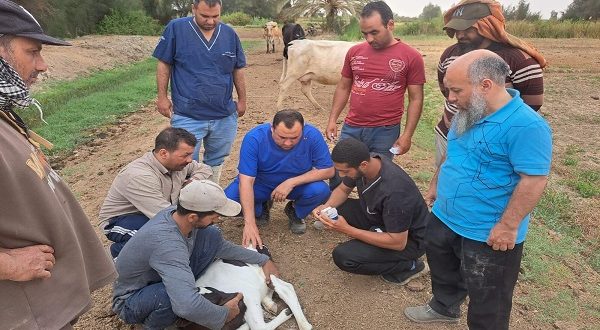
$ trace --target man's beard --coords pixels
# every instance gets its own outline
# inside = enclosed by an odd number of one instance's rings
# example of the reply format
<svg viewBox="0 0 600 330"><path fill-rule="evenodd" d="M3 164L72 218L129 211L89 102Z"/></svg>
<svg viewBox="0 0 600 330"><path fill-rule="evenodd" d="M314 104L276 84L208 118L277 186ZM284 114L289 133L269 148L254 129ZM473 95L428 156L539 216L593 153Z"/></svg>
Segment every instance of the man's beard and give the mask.
<svg viewBox="0 0 600 330"><path fill-rule="evenodd" d="M458 137L460 136L469 129L477 122L483 118L486 114L487 108L487 104L484 97L481 94L474 92L471 97L469 102L468 109L459 110L452 119L451 125L451 129L454 130Z"/></svg>
<svg viewBox="0 0 600 330"><path fill-rule="evenodd" d="M478 49L478 45L476 45L472 43L458 43L458 47L460 51L461 54L465 54L474 50Z"/></svg>

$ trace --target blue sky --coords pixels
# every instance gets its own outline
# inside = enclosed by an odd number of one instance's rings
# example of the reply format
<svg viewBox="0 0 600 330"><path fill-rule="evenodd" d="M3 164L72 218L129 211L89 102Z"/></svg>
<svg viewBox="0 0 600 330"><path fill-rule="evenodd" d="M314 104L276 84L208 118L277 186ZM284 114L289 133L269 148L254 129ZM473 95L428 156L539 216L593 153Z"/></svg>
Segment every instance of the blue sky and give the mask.
<svg viewBox="0 0 600 330"><path fill-rule="evenodd" d="M459 0L431 0L427 1L391 0L385 0L395 13L399 14L401 16L415 17L421 14L423 7L430 3L440 6L443 12L448 9L454 4L459 2ZM558 11L560 16L560 12L565 10L572 1L573 0L529 0L530 8L531 12L541 12L543 18L549 18L552 10ZM514 5L518 4L519 0L498 0L503 6Z"/></svg>

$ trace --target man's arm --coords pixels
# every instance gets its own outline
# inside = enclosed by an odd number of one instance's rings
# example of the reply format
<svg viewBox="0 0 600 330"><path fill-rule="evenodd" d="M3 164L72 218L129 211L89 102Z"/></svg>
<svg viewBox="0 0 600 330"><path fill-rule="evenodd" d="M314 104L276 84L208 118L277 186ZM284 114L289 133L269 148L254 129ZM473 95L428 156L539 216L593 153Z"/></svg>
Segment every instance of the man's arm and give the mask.
<svg viewBox="0 0 600 330"><path fill-rule="evenodd" d="M239 182L240 202L242 209L244 220L244 224L242 244L245 247L250 245L255 246L257 245L262 247L262 241L260 237L258 228L256 224L254 202L255 204L253 187L256 178L239 173Z"/></svg>
<svg viewBox="0 0 600 330"><path fill-rule="evenodd" d="M429 188L424 197L424 199L428 207L432 207L437 197L437 186L439 174L441 166L441 165L437 167L435 172L429 184ZM441 160L440 165L441 163L442 165L445 160L445 155Z"/></svg>
<svg viewBox="0 0 600 330"><path fill-rule="evenodd" d="M532 176L520 174L521 180L517 185L505 210L499 222L494 226L490 232L487 243L495 250L499 250L504 251L513 249L515 245L518 228L525 216L531 212L538 202L542 195L547 183L547 176Z"/></svg>
<svg viewBox="0 0 600 330"><path fill-rule="evenodd" d="M333 221L328 218L325 214L319 214L318 219L322 221L327 228L342 233L366 243L377 247L401 251L405 249L408 237L408 230L400 233L392 233L384 232L380 233L356 228L347 223L347 222L343 216L339 216L337 220Z"/></svg>
<svg viewBox="0 0 600 330"><path fill-rule="evenodd" d="M230 310L227 306L220 306L212 303L201 295L196 288L196 280L189 263L189 256L187 253L187 248L182 241L173 239L167 239L172 237L165 236L164 242L155 242L146 248L154 249L149 259L149 265L160 275L168 295L172 303L172 310L177 316L212 329L220 329L227 320Z"/></svg>
<svg viewBox="0 0 600 330"><path fill-rule="evenodd" d="M53 255L54 251L52 247L45 245L34 245L15 249L6 249L0 248L0 280L21 281L28 281L36 279L47 278L51 277L51 271L56 261Z"/></svg>
<svg viewBox="0 0 600 330"><path fill-rule="evenodd" d="M328 123L325 133L326 138L331 141L337 138L337 120L347 103L351 91L353 80L349 78L342 76L336 87L334 94L333 100L332 109L329 116Z"/></svg>
<svg viewBox="0 0 600 330"><path fill-rule="evenodd" d="M321 220L321 213L320 215L321 210L328 206L336 208L343 204L348 198L353 188L348 187L342 182L333 190L328 200L322 205L317 206L312 212L312 214L316 219Z"/></svg>
<svg viewBox="0 0 600 330"><path fill-rule="evenodd" d="M186 166L187 172L186 177L188 177L197 180L201 180L209 178L213 173L211 167L201 162L192 161L191 163Z"/></svg>
<svg viewBox="0 0 600 330"><path fill-rule="evenodd" d="M244 68L237 68L239 69L234 69L233 74L233 80L236 91L238 97L237 106L238 117L242 117L245 114L247 106L246 92L246 88L245 75Z"/></svg>
<svg viewBox="0 0 600 330"><path fill-rule="evenodd" d="M292 189L298 186L312 182L320 181L331 178L335 173L334 167L330 167L325 169L318 169L314 168L311 170L301 175L287 179L276 187L273 191L271 195L272 199L277 202L285 201Z"/></svg>
<svg viewBox="0 0 600 330"><path fill-rule="evenodd" d="M172 103L168 97L168 87L171 74L171 65L163 61L159 60L157 66L157 72L156 76L157 82L157 101L156 101L158 112L167 118L171 118L173 111L172 107Z"/></svg>
<svg viewBox="0 0 600 330"><path fill-rule="evenodd" d="M423 85L408 85L409 104L406 112L407 118L405 127L401 135L395 143L394 146L398 146L400 149L400 154L404 154L409 151L412 142L411 141L415 131L423 109Z"/></svg>

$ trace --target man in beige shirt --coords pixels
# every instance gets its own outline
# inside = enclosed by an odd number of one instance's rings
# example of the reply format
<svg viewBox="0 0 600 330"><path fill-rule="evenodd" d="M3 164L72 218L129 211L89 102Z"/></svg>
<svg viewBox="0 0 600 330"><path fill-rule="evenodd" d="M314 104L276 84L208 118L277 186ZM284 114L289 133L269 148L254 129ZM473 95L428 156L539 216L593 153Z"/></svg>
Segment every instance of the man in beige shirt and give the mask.
<svg viewBox="0 0 600 330"><path fill-rule="evenodd" d="M101 208L99 218L103 222L104 232L110 241L114 242L110 248L112 255L115 259L125 244L149 219L153 217L161 210L177 203L180 191L187 181L206 179L212 175L210 166L191 160L197 141L194 135L183 129L169 127L160 132L156 138L154 150L133 161L120 171L110 187L108 194Z"/></svg>

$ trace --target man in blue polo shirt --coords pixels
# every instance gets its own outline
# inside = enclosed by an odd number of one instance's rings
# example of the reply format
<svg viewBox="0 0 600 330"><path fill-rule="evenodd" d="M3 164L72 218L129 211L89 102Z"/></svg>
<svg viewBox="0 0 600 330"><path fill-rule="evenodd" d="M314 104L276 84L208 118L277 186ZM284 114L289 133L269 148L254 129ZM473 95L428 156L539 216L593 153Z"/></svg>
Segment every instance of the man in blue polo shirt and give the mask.
<svg viewBox="0 0 600 330"><path fill-rule="evenodd" d="M275 114L272 124L265 123L254 128L247 133L242 142L238 167L239 175L224 191L229 198L241 202L244 219L244 227L242 245L246 246L249 244L263 246L257 227L267 224L272 202L282 202L289 198L284 210L288 217L291 231L296 234L303 234L306 229L304 218L317 206L323 203L330 195L329 187L323 180L333 177L334 169L329 150L319 130L311 125L305 124L301 114L294 110L281 110Z"/></svg>
<svg viewBox="0 0 600 330"><path fill-rule="evenodd" d="M529 214L538 202L546 185L551 163L552 149L551 130L543 118L522 101L518 91L503 87L510 68L498 55L486 50L476 50L459 57L448 68L443 82L449 92L448 101L458 108L449 133L447 158L437 174L437 194L426 234L426 252L431 271L433 298L424 306L405 308L405 316L416 322L458 322L460 315L460 304L469 296L467 323L470 329L509 329L513 290L517 279L529 220Z"/></svg>
<svg viewBox="0 0 600 330"><path fill-rule="evenodd" d="M195 148L194 159L198 161L200 146L204 146L203 162L212 167L213 173L212 180L218 183L224 158L229 155L237 130L237 118L243 116L246 110L246 91L244 73L246 62L240 40L233 29L219 21L221 9L221 0L194 0L192 7L193 16L175 19L168 24L153 54L159 61L157 67L157 83L158 91L157 106L160 113L170 119L173 127L183 128L195 135L199 142ZM234 84L237 92L238 102L233 102L232 95ZM167 95L169 80L171 84L171 102Z"/></svg>

